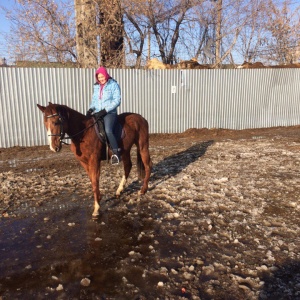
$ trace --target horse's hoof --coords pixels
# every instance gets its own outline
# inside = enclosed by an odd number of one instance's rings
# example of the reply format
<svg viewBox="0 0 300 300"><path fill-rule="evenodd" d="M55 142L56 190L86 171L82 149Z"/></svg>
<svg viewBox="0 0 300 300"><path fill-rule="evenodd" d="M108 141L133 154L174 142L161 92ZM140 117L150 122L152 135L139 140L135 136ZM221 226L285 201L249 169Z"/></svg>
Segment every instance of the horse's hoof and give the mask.
<svg viewBox="0 0 300 300"><path fill-rule="evenodd" d="M99 217L99 212L95 213L93 213L92 216L93 219L95 219Z"/></svg>
<svg viewBox="0 0 300 300"><path fill-rule="evenodd" d="M140 190L138 194L141 195L146 195L144 194L148 191L143 189L141 190Z"/></svg>

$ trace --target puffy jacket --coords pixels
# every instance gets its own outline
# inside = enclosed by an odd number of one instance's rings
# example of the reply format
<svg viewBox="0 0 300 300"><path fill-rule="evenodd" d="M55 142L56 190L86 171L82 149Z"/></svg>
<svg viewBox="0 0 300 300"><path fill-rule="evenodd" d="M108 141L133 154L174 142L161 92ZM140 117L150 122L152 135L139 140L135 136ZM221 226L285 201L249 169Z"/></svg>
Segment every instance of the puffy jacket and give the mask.
<svg viewBox="0 0 300 300"><path fill-rule="evenodd" d="M102 97L100 99L100 86L99 82L94 84L94 89L91 103L89 108L94 110L94 112L98 112L103 109L110 113L117 113L117 107L120 105L121 101L121 92L119 84L113 79L109 79L105 85L104 85L102 93Z"/></svg>

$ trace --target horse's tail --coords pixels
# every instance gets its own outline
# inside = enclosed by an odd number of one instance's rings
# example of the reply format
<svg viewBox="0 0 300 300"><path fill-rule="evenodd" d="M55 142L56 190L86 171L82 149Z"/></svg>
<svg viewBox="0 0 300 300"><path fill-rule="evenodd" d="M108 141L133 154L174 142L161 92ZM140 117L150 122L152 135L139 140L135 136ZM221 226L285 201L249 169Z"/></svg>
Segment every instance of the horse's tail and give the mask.
<svg viewBox="0 0 300 300"><path fill-rule="evenodd" d="M145 167L144 163L143 163L139 149L137 147L137 165L138 179L142 181L143 180L144 180L146 174ZM150 158L149 159L149 165L151 171L153 164Z"/></svg>
<svg viewBox="0 0 300 300"><path fill-rule="evenodd" d="M152 163L149 152L149 126L147 120L141 116L136 114L133 116L137 119L135 125L136 134L137 160L137 164L138 178L143 182L143 187L141 191L143 194L147 191L149 179L152 167ZM143 181L146 180L146 182Z"/></svg>

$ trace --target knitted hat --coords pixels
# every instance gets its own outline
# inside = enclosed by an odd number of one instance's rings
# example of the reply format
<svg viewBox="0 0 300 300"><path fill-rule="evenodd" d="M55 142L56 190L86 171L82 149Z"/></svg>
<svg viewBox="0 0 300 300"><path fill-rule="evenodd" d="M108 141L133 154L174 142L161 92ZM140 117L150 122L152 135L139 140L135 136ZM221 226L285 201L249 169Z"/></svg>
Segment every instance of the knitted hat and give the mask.
<svg viewBox="0 0 300 300"><path fill-rule="evenodd" d="M105 76L106 81L109 81L107 80L111 79L111 77L108 73L105 67L99 67L97 70L95 75L96 79L97 82L100 83L98 79L98 74L101 74Z"/></svg>

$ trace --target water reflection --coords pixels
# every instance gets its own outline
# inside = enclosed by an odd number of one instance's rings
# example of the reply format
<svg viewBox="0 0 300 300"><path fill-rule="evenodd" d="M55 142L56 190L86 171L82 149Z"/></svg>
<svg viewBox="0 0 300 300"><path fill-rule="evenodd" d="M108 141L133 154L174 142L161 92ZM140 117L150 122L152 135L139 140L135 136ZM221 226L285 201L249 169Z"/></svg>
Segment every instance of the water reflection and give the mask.
<svg viewBox="0 0 300 300"><path fill-rule="evenodd" d="M41 212L48 212L55 213L55 210L64 210L66 209L78 207L78 203L73 202L63 203L62 203L60 199L56 198L51 201L51 203L45 204L44 205L39 207L33 206L32 207L32 203L28 202L22 202L15 212L15 213L23 215L31 214L35 214Z"/></svg>
<svg viewBox="0 0 300 300"><path fill-rule="evenodd" d="M47 294L47 299L57 299L58 293L56 289L60 283L63 288L59 293L60 297L75 298L80 294L83 288L79 283L84 278L89 278L91 282L90 286L84 288L86 294L103 296L104 295L125 295L123 299L132 299L140 288L147 290L149 283L144 275L154 258L150 246L153 242L153 220L144 213L132 214L127 211L108 210L100 216L98 220L91 220L91 208L87 208L74 203L58 203L58 199L47 207L31 207L29 203L24 203L20 208L20 219L0 219L0 254L1 258L0 271L0 295L12 299L23 299L27 297L41 298ZM70 222L73 226L69 226Z"/></svg>
<svg viewBox="0 0 300 300"><path fill-rule="evenodd" d="M0 166L8 165L9 168L16 168L22 165L29 165L42 160L46 158L42 157L33 157L35 158L23 159L17 159L15 158L7 160L8 159L2 160L0 160ZM24 171L28 173L40 170L42 170L42 168L29 168Z"/></svg>

